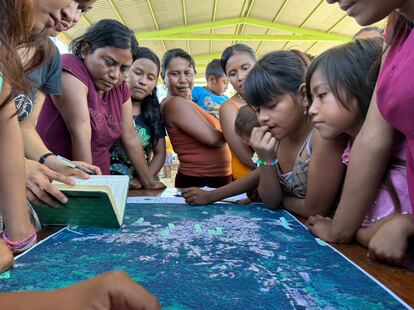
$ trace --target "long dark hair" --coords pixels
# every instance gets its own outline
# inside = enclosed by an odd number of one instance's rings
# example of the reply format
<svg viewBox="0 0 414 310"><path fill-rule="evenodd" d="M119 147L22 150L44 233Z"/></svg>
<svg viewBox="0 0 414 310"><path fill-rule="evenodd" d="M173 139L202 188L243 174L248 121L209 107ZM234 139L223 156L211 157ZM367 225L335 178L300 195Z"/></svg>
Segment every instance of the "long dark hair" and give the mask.
<svg viewBox="0 0 414 310"><path fill-rule="evenodd" d="M42 64L50 60L53 53L51 48L51 44L47 38L46 29L40 33L35 33L31 32L31 27L33 19L33 10L32 1L24 0L16 0L12 1L6 0L0 0L0 72L3 76L4 81L10 85L12 91L17 92L27 93L29 88L29 84L26 78L27 73L38 67ZM30 60L24 66L21 59L27 56L25 55L30 55ZM20 55L17 51L18 46L26 54ZM2 105L11 99L11 94L5 101L0 103Z"/></svg>
<svg viewBox="0 0 414 310"><path fill-rule="evenodd" d="M350 110L352 106L353 99L356 100L358 109L361 117L365 119L378 76L380 67L376 60L381 56L383 40L379 38L360 39L332 48L324 52L314 59L307 71L306 78L306 89L309 106L313 101L310 86L311 79L316 70L320 70L335 98L345 109Z"/></svg>
<svg viewBox="0 0 414 310"><path fill-rule="evenodd" d="M247 77L244 85L245 89L245 98L248 104L255 108L269 103L273 98L281 96L288 93L295 99L299 93L300 86L305 82L305 74L308 64L308 59L306 55L302 55L297 51L275 51L267 54L257 62Z"/></svg>
<svg viewBox="0 0 414 310"><path fill-rule="evenodd" d="M306 79L306 88L309 105L311 105L313 100L311 93L310 84L312 77L316 70L320 70L337 102L346 109L351 110L352 102L356 101L357 106L360 116L364 119L366 117L379 73L380 65L376 60L381 56L383 41L381 38L371 38L367 39L356 40L327 50L314 59L307 72ZM384 178L384 183L385 187L389 193L396 210L401 210L401 205L395 188L393 185L388 172ZM393 157L388 165L387 170L393 167L405 165L405 162L400 159Z"/></svg>
<svg viewBox="0 0 414 310"><path fill-rule="evenodd" d="M158 141L158 137L162 135L161 130L164 126L160 109L160 104L157 95L157 87L155 87L151 94L144 98L141 104L141 113L144 123L148 125L153 142L150 148L154 149L156 144ZM137 55L134 56L136 60L144 58L149 60L153 62L157 68L157 79L160 71L160 61L157 55L152 51L148 48L144 47L139 47Z"/></svg>
<svg viewBox="0 0 414 310"><path fill-rule="evenodd" d="M133 56L138 54L138 44L134 32L118 21L110 19L103 19L89 27L85 33L71 42L70 49L77 57L81 58L85 42L88 46L88 53L92 53L97 49L110 46L122 49L130 49Z"/></svg>

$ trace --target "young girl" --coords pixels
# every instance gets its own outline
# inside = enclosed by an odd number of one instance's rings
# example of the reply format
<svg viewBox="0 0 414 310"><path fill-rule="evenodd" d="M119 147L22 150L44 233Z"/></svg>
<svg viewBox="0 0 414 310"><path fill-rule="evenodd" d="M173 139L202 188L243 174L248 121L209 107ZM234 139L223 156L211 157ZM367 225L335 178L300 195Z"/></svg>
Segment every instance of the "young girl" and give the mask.
<svg viewBox="0 0 414 310"><path fill-rule="evenodd" d="M164 163L165 159L166 146L165 139L166 134L160 110L160 105L157 96L157 90L156 86L160 69L160 62L157 56L149 49L145 47L138 48L138 54L128 74L127 83L131 93L133 116L136 132L144 149L150 171L154 176L157 175ZM137 174L132 165L120 141L119 141L111 147L111 174L126 174L136 178Z"/></svg>
<svg viewBox="0 0 414 310"><path fill-rule="evenodd" d="M268 208L277 208L282 206L286 209L306 218L319 213L328 214L334 204L343 176L344 168L341 162L341 156L346 144L345 139L331 140L322 139L318 133L312 130L306 114L307 101L304 82L305 72L308 62L296 52L288 51L279 51L270 53L264 56L251 71L245 82L245 97L248 103L255 108L261 127L253 128L250 142L258 157L257 163L260 167L259 196Z"/></svg>
<svg viewBox="0 0 414 310"><path fill-rule="evenodd" d="M314 126L324 139L334 139L344 135L349 136L349 144L342 157L344 164L348 164L350 159L351 145L361 128L366 116L378 73L378 67L373 64L381 54L382 48L382 39L366 39L351 42L329 50L318 56L311 65L307 73L307 85L308 99L311 105L309 111ZM357 240L366 247L373 234L392 213L412 213L406 180L405 157L405 148L403 144L394 155L395 159L391 160L384 182L379 191L375 202L363 221L359 223L361 227L357 233ZM342 221L339 214L335 216L335 221Z"/></svg>
<svg viewBox="0 0 414 310"><path fill-rule="evenodd" d="M116 140L120 138L136 171L139 175L145 188L165 188L163 184L155 181L148 167L141 144L137 138L132 120L132 107L129 90L124 81L137 51L138 45L132 32L125 26L114 20L102 20L91 26L81 37L74 40L71 44L71 49L74 54L67 54L62 57L62 96L47 96L36 126L37 130L48 148L52 152L74 160L81 160L95 165L101 168L103 174L110 174L110 158L109 149Z"/></svg>
<svg viewBox="0 0 414 310"><path fill-rule="evenodd" d="M232 175L235 180L247 175L255 166L251 159L253 154L253 150L241 140L241 139L236 133L234 129L235 118L240 107L246 105L244 97L244 83L248 74L255 64L256 60L255 52L249 46L242 44L236 44L225 49L222 54L220 62L228 78L230 83L236 91L236 94L220 106L219 113L220 124L226 141L231 151L232 159Z"/></svg>
<svg viewBox="0 0 414 310"><path fill-rule="evenodd" d="M412 106L414 95L413 81L414 55L414 31L412 31L414 19L414 9L410 2L393 0L386 1L364 0L355 0L351 6L341 5L360 25L364 26L377 22L390 15L389 22L385 32L387 47L383 57L381 71L367 116L366 120L353 144L352 153L339 205L336 214L347 220L341 222L318 218L310 218L310 230L325 240L333 242L350 242L358 229L360 223L373 203L387 166L393 151L395 136L395 128L407 137L407 181L412 206L414 202L414 128L411 123L414 118L414 110ZM401 248L393 252L404 253L410 233L403 237L403 242L393 245ZM387 259L387 253L390 247L384 246L381 257L391 262L395 262L394 258ZM330 3L343 2L330 0ZM412 229L404 231L411 233ZM353 214L352 217L345 214Z"/></svg>
<svg viewBox="0 0 414 310"><path fill-rule="evenodd" d="M177 154L179 161L178 171L175 180L175 186L182 188L196 186L220 187L231 182L230 154L221 130L219 122L216 118L201 108L191 100L191 93L194 83L194 59L182 49L171 49L164 54L162 62L162 77L168 89L168 95L162 103L162 111L165 124L174 149Z"/></svg>

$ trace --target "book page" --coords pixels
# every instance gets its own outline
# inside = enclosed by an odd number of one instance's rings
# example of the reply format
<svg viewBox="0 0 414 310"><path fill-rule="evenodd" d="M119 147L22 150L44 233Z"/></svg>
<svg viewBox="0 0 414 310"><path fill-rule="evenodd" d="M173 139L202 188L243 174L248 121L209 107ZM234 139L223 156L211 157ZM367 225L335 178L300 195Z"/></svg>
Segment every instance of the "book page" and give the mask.
<svg viewBox="0 0 414 310"><path fill-rule="evenodd" d="M129 186L129 177L125 175L91 175L89 179L83 179L73 178L77 184L74 186L81 185L102 185L107 186L111 188L112 195L115 201L115 208L117 209L117 213L119 217L118 220L122 222L126 202L125 200L128 192ZM63 183L54 181L53 180L52 184L61 184Z"/></svg>

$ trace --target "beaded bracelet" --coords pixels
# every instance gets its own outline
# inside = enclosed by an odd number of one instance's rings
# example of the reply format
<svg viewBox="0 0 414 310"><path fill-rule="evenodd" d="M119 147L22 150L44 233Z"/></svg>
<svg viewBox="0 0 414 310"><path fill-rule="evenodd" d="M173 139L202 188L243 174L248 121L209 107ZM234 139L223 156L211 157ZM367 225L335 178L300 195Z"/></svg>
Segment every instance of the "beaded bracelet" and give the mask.
<svg viewBox="0 0 414 310"><path fill-rule="evenodd" d="M262 166L274 167L277 166L278 162L278 160L276 159L272 161L263 161L259 159L256 160L256 165L257 167Z"/></svg>
<svg viewBox="0 0 414 310"><path fill-rule="evenodd" d="M6 230L3 231L3 239L11 251L15 254L21 253L25 251L31 247L36 243L37 239L37 233L34 227L32 227L32 233L26 238L22 240L14 241L10 240L7 235Z"/></svg>

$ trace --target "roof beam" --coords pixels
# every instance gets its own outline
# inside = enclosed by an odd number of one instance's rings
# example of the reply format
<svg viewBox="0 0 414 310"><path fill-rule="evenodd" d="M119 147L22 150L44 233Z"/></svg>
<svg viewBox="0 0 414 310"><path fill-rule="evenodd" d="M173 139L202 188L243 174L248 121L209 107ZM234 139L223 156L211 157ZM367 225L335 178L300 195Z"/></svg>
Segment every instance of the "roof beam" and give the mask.
<svg viewBox="0 0 414 310"><path fill-rule="evenodd" d="M117 17L119 21L123 22L121 23L125 25L125 21L124 20L120 14L120 13L113 1L114 0L109 0L109 2Z"/></svg>
<svg viewBox="0 0 414 310"><path fill-rule="evenodd" d="M250 18L235 18L233 19L228 19L192 25L161 30L157 31L142 33L136 33L138 39L143 40L150 39L154 40L157 39L164 39L174 35L198 31L208 30L216 28L231 26L242 24L255 26L275 30L304 35L312 36L320 38L330 38L334 40L342 42L349 41L349 37L344 35L328 33L321 31L303 28L302 28L285 24L277 23Z"/></svg>
<svg viewBox="0 0 414 310"><path fill-rule="evenodd" d="M154 37L147 36L143 39L141 35L138 35L138 39L141 41L146 40L186 40L190 41L197 40L203 41L207 40L226 41L236 40L239 41L261 41L270 42L293 41L322 41L347 42L351 41L351 38L344 36L342 38L332 37L328 34L315 36L316 35L264 35L242 34L239 35L235 34L187 34L173 34L166 36L152 36Z"/></svg>
<svg viewBox="0 0 414 310"><path fill-rule="evenodd" d="M148 8L150 11L150 13L157 31L159 31L159 27L153 8L151 2L151 0L146 0ZM164 52L167 51L166 45L165 45L164 41L161 41L162 45L164 49Z"/></svg>

